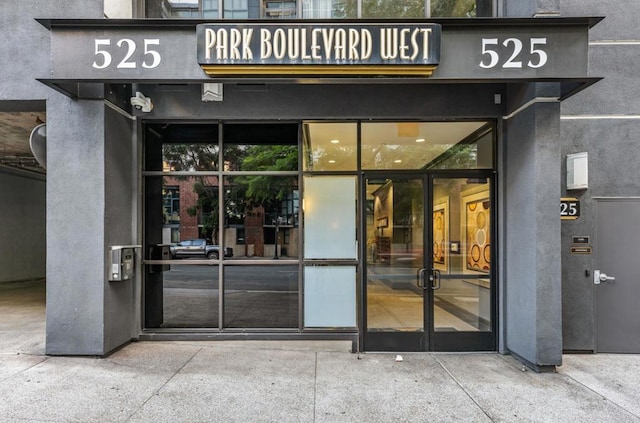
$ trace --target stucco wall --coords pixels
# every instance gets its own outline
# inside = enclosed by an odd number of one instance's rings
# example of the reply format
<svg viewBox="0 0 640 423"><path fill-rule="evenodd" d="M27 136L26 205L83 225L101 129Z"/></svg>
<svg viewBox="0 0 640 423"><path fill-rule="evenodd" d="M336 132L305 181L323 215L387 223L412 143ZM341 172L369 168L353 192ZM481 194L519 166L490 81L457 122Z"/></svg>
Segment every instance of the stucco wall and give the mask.
<svg viewBox="0 0 640 423"><path fill-rule="evenodd" d="M637 170L638 152L638 134L640 130L640 88L636 71L640 65L640 28L636 25L640 15L637 0L621 0L613 2L604 2L593 0L562 0L561 15L602 16L606 18L590 31L589 70L590 75L604 77L601 81L566 101L562 104L562 170L566 171L565 157L568 153L589 152L589 189L579 191L565 191L566 182L563 178L563 195L581 199L581 215L578 220L562 222L563 298L563 341L565 350L576 351L592 351L595 347L594 285L592 279L585 272L595 269L595 255L571 255L569 250L573 236L590 236L593 243L595 232L595 197L609 196L624 197L640 196L640 174Z"/></svg>
<svg viewBox="0 0 640 423"><path fill-rule="evenodd" d="M0 101L5 100L45 100L53 91L35 79L49 76L50 60L50 52L49 31L37 22L35 18L73 18L80 17L103 18L103 0L51 0L43 1L1 0L0 5L0 25L2 36L0 44L0 55L2 66L2 78L0 78Z"/></svg>

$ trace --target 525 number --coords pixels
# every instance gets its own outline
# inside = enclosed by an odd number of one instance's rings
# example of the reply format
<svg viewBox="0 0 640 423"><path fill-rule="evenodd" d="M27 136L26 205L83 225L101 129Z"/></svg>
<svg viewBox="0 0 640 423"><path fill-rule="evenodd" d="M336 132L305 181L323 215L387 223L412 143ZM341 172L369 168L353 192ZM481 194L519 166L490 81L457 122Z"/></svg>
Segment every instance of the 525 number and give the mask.
<svg viewBox="0 0 640 423"><path fill-rule="evenodd" d="M480 68L491 69L496 67L502 62L501 67L505 69L523 69L525 65L521 59L522 53L524 49L524 45L523 41L517 38L507 38L501 43L507 56L506 61L500 54L498 50L499 42L499 38L482 38L482 55L486 57L479 63ZM543 67L548 62L548 56L546 52L543 48L547 43L547 38L529 38L528 53L531 59L526 63L526 67L534 69Z"/></svg>
<svg viewBox="0 0 640 423"><path fill-rule="evenodd" d="M112 65L113 60L111 52L112 48L111 43L111 39L95 39L95 48L94 53L97 57L91 66L96 69L105 69ZM117 41L114 45L118 48L127 50L124 57L115 67L119 69L137 69L138 63L134 58L137 48L136 42L132 39L124 38ZM144 39L143 53L145 57L141 64L142 68L150 69L158 67L161 61L161 55L154 47L160 45L160 39Z"/></svg>

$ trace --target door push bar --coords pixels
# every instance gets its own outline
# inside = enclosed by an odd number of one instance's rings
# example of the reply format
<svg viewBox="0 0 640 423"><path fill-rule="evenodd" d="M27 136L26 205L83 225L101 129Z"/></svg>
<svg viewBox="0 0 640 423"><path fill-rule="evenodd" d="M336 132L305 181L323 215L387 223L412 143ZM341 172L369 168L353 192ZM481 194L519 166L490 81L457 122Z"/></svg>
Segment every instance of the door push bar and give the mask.
<svg viewBox="0 0 640 423"><path fill-rule="evenodd" d="M441 274L440 270L436 269L432 269L428 276L430 284L430 289L436 290L440 288L441 284ZM416 275L417 281L416 280L417 286L423 289L429 288L425 285L425 278L424 276L427 269L423 268L418 270Z"/></svg>

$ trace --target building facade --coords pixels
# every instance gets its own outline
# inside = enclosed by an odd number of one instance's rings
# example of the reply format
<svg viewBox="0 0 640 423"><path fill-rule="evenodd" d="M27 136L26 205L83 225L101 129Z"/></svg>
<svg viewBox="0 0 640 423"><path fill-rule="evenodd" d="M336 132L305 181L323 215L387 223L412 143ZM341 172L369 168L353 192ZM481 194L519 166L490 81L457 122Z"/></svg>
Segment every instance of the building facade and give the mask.
<svg viewBox="0 0 640 423"><path fill-rule="evenodd" d="M634 219L638 182L631 170L635 99L630 73L636 37L615 22L629 20L631 2L605 7L590 1L429 1L425 2L335 1L154 1L138 2L48 2L28 14L12 0L0 5L6 34L1 55L13 58L0 85L0 112L46 115L46 216L47 354L105 355L133 339L350 339L357 351L496 351L513 354L537 370L560 365L563 351L635 349L611 331L621 323L602 309L632 296L626 286L634 273L616 275L618 254L602 254L625 233L624 246L633 245L632 231L606 227L608 213L619 213L616 223Z"/></svg>

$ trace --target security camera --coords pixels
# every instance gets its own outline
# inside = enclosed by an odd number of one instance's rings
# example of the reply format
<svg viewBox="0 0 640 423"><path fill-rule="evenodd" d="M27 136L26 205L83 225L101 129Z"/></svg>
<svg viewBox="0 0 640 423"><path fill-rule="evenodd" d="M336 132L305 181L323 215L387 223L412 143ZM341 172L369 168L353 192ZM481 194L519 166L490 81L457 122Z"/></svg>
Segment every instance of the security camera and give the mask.
<svg viewBox="0 0 640 423"><path fill-rule="evenodd" d="M131 105L135 107L136 109L146 113L150 112L153 108L152 102L150 98L144 96L141 92L137 91L135 97L131 97L130 100Z"/></svg>

